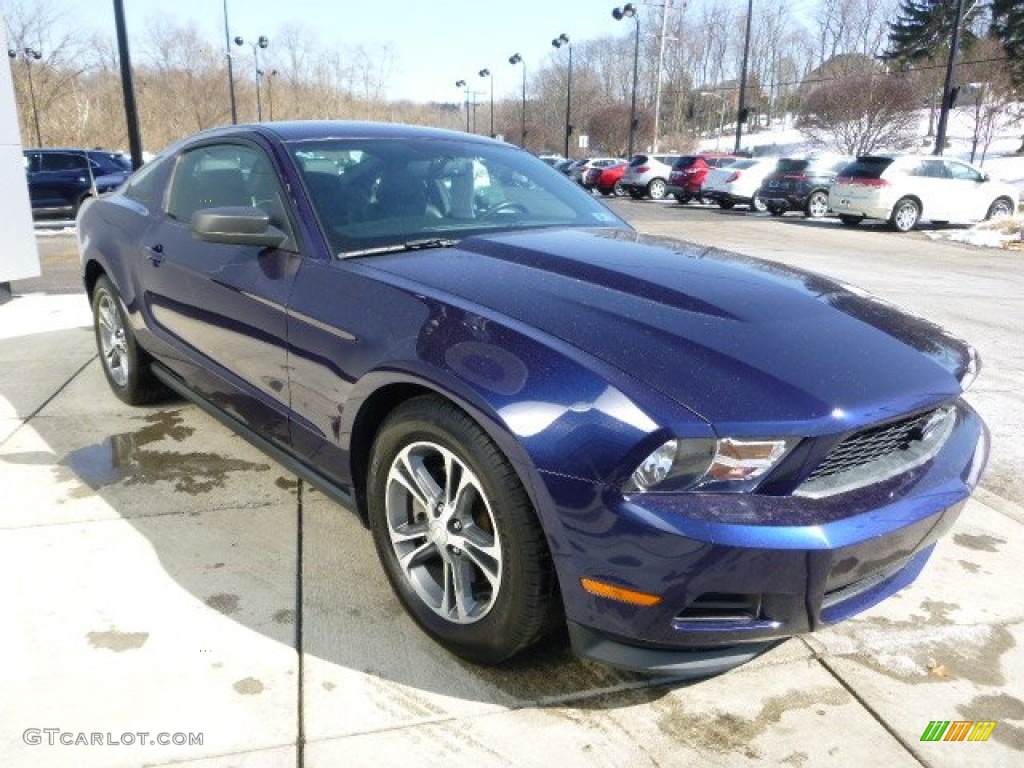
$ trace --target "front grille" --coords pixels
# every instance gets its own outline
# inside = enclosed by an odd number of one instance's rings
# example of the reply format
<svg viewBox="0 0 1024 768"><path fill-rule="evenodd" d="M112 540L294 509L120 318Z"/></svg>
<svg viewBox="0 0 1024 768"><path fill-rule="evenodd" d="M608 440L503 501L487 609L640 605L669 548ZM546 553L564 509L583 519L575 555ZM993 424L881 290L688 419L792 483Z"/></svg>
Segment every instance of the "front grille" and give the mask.
<svg viewBox="0 0 1024 768"><path fill-rule="evenodd" d="M906 472L925 463L941 449L957 424L957 411L955 407L944 407L938 409L867 429L849 436L836 446L795 492L795 495L817 498L844 492L876 483Z"/></svg>
<svg viewBox="0 0 1024 768"><path fill-rule="evenodd" d="M906 448L913 442L921 438L924 427L935 412L933 411L865 430L848 437L832 450L807 480L812 480L846 472Z"/></svg>

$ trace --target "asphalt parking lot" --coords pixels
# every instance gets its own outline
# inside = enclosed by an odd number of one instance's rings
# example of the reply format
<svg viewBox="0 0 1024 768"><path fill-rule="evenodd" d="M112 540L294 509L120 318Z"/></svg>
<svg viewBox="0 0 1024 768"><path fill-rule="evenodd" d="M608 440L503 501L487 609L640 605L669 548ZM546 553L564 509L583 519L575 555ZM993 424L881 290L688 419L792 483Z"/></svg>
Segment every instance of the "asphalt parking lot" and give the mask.
<svg viewBox="0 0 1024 768"><path fill-rule="evenodd" d="M350 514L182 400L130 409L110 395L96 358L85 299L78 291L72 239L65 235L41 236L45 275L14 285L15 298L0 306L0 477L5 491L0 526L0 565L9 628L0 638L0 766L234 766L592 766L778 765L1017 766L1024 760L1024 603L1013 588L1024 553L1022 487L1014 475L1024 442L1020 386L1024 316L1021 257L870 230L852 232L833 226L615 200L613 206L646 232L675 235L827 272L938 320L980 347L987 366L970 397L994 429L991 474L915 584L863 616L817 635L789 640L753 662L713 679L688 683L628 674L572 658L561 636L501 669L481 669L452 658L423 636L403 614L377 564L368 532ZM921 741L931 721L996 721L988 741Z"/></svg>

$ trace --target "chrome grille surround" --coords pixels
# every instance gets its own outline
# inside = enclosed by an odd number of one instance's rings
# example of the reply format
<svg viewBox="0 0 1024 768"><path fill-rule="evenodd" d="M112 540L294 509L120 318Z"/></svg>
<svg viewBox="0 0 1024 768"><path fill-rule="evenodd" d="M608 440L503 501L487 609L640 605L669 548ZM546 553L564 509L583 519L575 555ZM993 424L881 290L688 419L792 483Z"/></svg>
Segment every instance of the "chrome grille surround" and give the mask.
<svg viewBox="0 0 1024 768"><path fill-rule="evenodd" d="M815 498L833 495L869 485L898 475L924 463L937 453L953 431L956 421L956 409L952 405L863 430L848 437L834 448L793 495Z"/></svg>

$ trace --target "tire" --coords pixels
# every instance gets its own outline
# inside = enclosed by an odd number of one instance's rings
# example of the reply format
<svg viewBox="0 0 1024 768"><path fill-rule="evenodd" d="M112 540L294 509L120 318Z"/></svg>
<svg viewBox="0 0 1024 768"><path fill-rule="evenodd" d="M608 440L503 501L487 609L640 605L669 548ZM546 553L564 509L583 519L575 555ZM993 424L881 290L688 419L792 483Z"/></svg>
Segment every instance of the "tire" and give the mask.
<svg viewBox="0 0 1024 768"><path fill-rule="evenodd" d="M688 203L691 198L689 196L681 194L675 194L674 196L676 200L679 204L684 205Z"/></svg>
<svg viewBox="0 0 1024 768"><path fill-rule="evenodd" d="M807 217L816 219L825 217L829 211L828 198L828 193L821 190L816 190L809 195L805 204L805 213Z"/></svg>
<svg viewBox="0 0 1024 768"><path fill-rule="evenodd" d="M665 198L667 185L663 179L655 178L648 183L647 188L647 195L653 200L661 200Z"/></svg>
<svg viewBox="0 0 1024 768"><path fill-rule="evenodd" d="M996 199L989 208L986 216L986 220L1001 218L1008 216L1012 216L1015 212L1015 208L1012 201L1005 197Z"/></svg>
<svg viewBox="0 0 1024 768"><path fill-rule="evenodd" d="M612 194L616 197L621 197L625 196L626 192L619 181L616 181L612 189Z"/></svg>
<svg viewBox="0 0 1024 768"><path fill-rule="evenodd" d="M735 203L730 200L720 200L716 202L722 210L729 210L735 207Z"/></svg>
<svg viewBox="0 0 1024 768"><path fill-rule="evenodd" d="M846 226L857 226L863 221L864 217L863 216L859 216L844 214L840 214L839 217L841 223Z"/></svg>
<svg viewBox="0 0 1024 768"><path fill-rule="evenodd" d="M762 213L767 211L767 206L761 198L756 194L751 200L750 206L750 210L754 212Z"/></svg>
<svg viewBox="0 0 1024 768"><path fill-rule="evenodd" d="M921 211L918 203L910 198L901 198L893 207L889 222L893 229L900 232L909 232L915 227L919 220Z"/></svg>
<svg viewBox="0 0 1024 768"><path fill-rule="evenodd" d="M109 385L116 396L126 404L137 405L149 403L166 395L168 390L153 375L150 367L151 358L138 344L123 308L120 296L106 276L101 276L94 285L92 305L94 333L103 371Z"/></svg>
<svg viewBox="0 0 1024 768"><path fill-rule="evenodd" d="M514 470L491 439L465 413L438 397L428 396L412 399L396 408L384 422L373 444L368 483L368 517L377 552L394 592L412 618L431 637L457 656L481 664L498 664L537 642L562 615L553 569L543 533L527 495ZM454 484L457 498L449 498Z"/></svg>

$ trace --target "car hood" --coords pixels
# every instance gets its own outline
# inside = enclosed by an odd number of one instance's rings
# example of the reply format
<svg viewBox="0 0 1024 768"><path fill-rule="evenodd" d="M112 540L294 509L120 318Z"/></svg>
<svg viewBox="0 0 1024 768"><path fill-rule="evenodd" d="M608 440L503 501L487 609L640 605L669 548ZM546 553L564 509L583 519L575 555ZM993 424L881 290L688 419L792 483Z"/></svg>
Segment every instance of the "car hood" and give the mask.
<svg viewBox="0 0 1024 768"><path fill-rule="evenodd" d="M739 255L625 230L556 229L472 237L455 247L374 257L366 264L460 298L549 334L617 368L679 402L720 428L810 435L850 425L887 419L959 395L961 377L973 359L970 348L937 326L821 276Z"/></svg>

